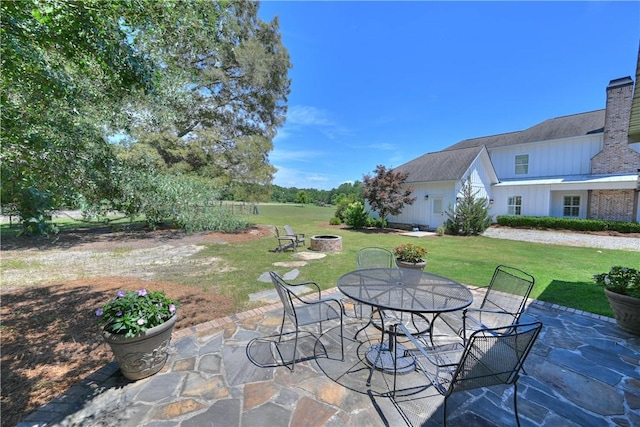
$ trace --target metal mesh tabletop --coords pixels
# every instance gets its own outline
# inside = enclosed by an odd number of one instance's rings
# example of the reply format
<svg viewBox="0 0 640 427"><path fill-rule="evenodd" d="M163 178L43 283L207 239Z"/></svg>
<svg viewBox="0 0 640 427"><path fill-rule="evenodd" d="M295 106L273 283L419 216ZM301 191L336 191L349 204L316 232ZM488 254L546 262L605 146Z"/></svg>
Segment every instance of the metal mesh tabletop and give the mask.
<svg viewBox="0 0 640 427"><path fill-rule="evenodd" d="M351 271L338 279L338 289L347 296L359 302L383 309L395 310L414 313L434 313L459 310L470 305L473 299L470 290L454 280L419 270L380 268Z"/></svg>

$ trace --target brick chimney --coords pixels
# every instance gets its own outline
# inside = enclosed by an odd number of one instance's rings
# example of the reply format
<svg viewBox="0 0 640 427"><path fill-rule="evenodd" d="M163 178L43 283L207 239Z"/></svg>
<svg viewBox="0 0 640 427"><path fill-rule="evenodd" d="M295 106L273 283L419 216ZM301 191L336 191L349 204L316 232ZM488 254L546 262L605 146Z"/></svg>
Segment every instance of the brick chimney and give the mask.
<svg viewBox="0 0 640 427"><path fill-rule="evenodd" d="M602 151L591 159L591 174L606 174L635 173L640 166L640 154L628 147L628 134L633 93L633 81L630 76L610 81L606 91L606 103L605 120Z"/></svg>

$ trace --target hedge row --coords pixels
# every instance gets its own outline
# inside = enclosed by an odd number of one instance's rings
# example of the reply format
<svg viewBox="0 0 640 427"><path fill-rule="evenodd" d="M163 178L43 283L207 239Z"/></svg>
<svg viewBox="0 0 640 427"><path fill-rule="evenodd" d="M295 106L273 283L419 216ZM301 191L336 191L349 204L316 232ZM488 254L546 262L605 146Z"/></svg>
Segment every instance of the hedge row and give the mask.
<svg viewBox="0 0 640 427"><path fill-rule="evenodd" d="M514 227L525 227L547 229L564 229L582 231L616 231L622 233L640 233L640 223L636 222L631 222L613 221L597 219L579 219L548 217L516 216L497 216L497 223L500 225Z"/></svg>

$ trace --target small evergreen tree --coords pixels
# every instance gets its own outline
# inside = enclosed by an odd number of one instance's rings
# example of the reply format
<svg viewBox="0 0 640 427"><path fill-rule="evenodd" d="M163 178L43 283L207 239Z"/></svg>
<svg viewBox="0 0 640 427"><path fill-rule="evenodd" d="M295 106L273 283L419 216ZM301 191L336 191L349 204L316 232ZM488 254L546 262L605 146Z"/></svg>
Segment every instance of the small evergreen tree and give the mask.
<svg viewBox="0 0 640 427"><path fill-rule="evenodd" d="M455 208L449 206L446 212L448 218L445 223L446 233L457 235L479 235L491 225L491 217L489 214L489 208L487 200L482 198L477 198L478 191L474 191L471 182L471 177L469 175L461 187L461 197L458 198Z"/></svg>

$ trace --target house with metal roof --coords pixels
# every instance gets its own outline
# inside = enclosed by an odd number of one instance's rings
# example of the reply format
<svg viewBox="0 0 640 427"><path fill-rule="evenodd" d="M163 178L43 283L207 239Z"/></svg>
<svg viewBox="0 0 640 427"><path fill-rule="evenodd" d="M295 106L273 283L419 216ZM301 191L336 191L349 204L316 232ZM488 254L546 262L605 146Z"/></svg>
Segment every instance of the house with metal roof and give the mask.
<svg viewBox="0 0 640 427"><path fill-rule="evenodd" d="M454 207L464 181L469 177L477 197L487 199L492 217L503 215L546 216L577 218L596 218L623 221L640 221L640 142L630 142L629 133L634 84L630 76L611 81L606 88L606 109L548 119L525 130L464 140L438 152L428 153L393 169L408 173L407 185L411 185L416 201L411 205L407 205L400 215L387 217L390 223L409 225L431 230L445 223L447 207Z"/></svg>

